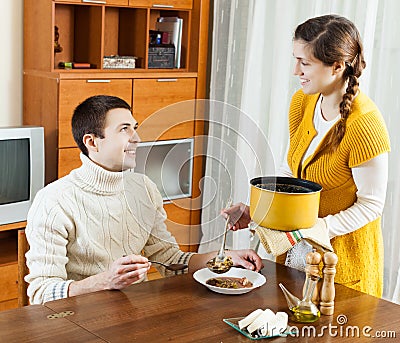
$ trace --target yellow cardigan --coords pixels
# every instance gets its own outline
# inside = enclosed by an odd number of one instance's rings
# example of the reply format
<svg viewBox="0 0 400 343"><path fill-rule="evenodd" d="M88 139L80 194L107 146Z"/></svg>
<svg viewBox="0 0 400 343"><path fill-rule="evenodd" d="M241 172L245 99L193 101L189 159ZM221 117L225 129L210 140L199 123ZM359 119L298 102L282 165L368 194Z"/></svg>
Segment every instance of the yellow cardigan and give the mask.
<svg viewBox="0 0 400 343"><path fill-rule="evenodd" d="M306 95L300 89L293 97L290 105L289 118L290 145L287 159L294 176L319 183L323 187L320 204L319 217L324 217L330 214L333 215L355 204L357 189L352 176L351 169L383 153L390 151L390 145L388 133L383 119L377 107L364 93L360 92L353 102L351 113L346 122L346 132L335 153L325 153L317 155L323 141L313 154L302 163L302 158L316 133L313 123L314 108L320 94ZM381 229L381 220L379 218L359 229L351 233L336 237L331 240L332 245L338 257L337 273L334 281L375 296L381 297L383 284L383 241Z"/></svg>

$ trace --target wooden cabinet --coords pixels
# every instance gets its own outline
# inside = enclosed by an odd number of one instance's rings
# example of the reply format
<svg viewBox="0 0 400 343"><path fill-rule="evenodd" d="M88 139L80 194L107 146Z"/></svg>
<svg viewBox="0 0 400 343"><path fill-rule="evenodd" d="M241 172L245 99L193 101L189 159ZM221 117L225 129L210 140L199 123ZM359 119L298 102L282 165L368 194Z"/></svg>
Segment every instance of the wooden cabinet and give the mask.
<svg viewBox="0 0 400 343"><path fill-rule="evenodd" d="M145 141L184 138L191 137L195 134L204 134L204 129L197 125L194 100L205 98L206 63L208 39L208 22L209 0L168 0L164 1L142 0L108 0L104 1L78 0L24 0L24 123L45 126L46 184L66 174L80 162L72 135L70 122L74 108L87 97L97 94L107 94L121 97L132 106L134 115L141 125L140 132L141 139ZM148 69L149 31L155 29L157 18L161 16L182 18L182 28L180 69ZM136 69L104 69L103 58L110 55L136 56ZM59 62L89 63L90 69L62 69ZM184 110L181 105L173 105L180 110L172 113L170 105L189 100ZM196 163L195 169L202 169L201 163Z"/></svg>
<svg viewBox="0 0 400 343"><path fill-rule="evenodd" d="M0 291L1 289L0 298L0 309L5 309L15 307L14 305L17 305L18 301L18 266L17 262L13 262L8 264L0 266L0 271L1 275L0 282Z"/></svg>
<svg viewBox="0 0 400 343"><path fill-rule="evenodd" d="M167 214L166 224L169 230L174 236L177 242L180 246L183 251L190 251L190 246L194 244L191 242L190 229L187 228L191 225L190 210L191 205L189 199L179 199L172 203L168 203L163 206Z"/></svg>
<svg viewBox="0 0 400 343"><path fill-rule="evenodd" d="M67 148L59 149L58 160L58 178L60 178L67 175L72 170L79 167L81 165L80 154L80 149L76 147L74 148Z"/></svg>
<svg viewBox="0 0 400 343"><path fill-rule="evenodd" d="M58 118L58 148L70 148L76 146L71 130L71 121L73 112L76 106L89 97L100 94L109 95L116 95L126 101L132 107L132 79L86 79L84 80L61 80L59 84L59 104L58 109L59 113Z"/></svg>
<svg viewBox="0 0 400 343"><path fill-rule="evenodd" d="M106 94L121 97L132 106L133 114L140 124L139 133L142 141L170 140L194 138L194 152L198 156L194 159L192 185L198 185L203 175L202 146L202 140L195 137L205 135L204 125L198 119L202 117L197 111L196 100L205 98L206 90L208 31L210 0L24 0L24 124L44 126L45 132L46 184L66 175L80 165L79 152L71 133L71 120L74 108L87 97L99 94ZM180 68L166 69L148 68L148 59L150 39L149 32L155 30L158 17L178 17L182 19ZM191 196L164 204L168 215L167 226L177 238L183 250L196 251L198 242L192 238L199 236L194 230L199 230L199 212L192 202L199 201L200 192L196 187ZM108 69L104 63L104 56L135 56L135 68ZM65 62L85 63L91 68L79 69L64 69Z"/></svg>
<svg viewBox="0 0 400 343"><path fill-rule="evenodd" d="M133 114L135 118L140 124L138 133L142 141L148 141L187 138L194 136L195 116L196 82L196 78L160 78L156 79L134 79L133 84Z"/></svg>
<svg viewBox="0 0 400 343"><path fill-rule="evenodd" d="M187 9L191 9L192 7L193 1L191 0L137 0L129 0L129 4L133 6L140 6L158 8L162 7L163 8L174 8Z"/></svg>
<svg viewBox="0 0 400 343"><path fill-rule="evenodd" d="M4 225L0 225L0 311L18 307L18 265L17 242L17 229L25 227L25 222L17 223Z"/></svg>

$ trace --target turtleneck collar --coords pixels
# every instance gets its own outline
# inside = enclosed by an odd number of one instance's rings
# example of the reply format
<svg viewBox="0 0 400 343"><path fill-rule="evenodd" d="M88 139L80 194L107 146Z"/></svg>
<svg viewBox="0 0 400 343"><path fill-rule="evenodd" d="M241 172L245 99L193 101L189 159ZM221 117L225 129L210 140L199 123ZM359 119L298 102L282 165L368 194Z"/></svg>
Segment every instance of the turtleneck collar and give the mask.
<svg viewBox="0 0 400 343"><path fill-rule="evenodd" d="M103 168L95 163L82 153L81 152L80 157L82 162L82 166L72 171L70 175L74 178L81 188L87 191L99 194L108 195L118 193L122 191L124 186L123 182L124 172L114 172L108 171Z"/></svg>

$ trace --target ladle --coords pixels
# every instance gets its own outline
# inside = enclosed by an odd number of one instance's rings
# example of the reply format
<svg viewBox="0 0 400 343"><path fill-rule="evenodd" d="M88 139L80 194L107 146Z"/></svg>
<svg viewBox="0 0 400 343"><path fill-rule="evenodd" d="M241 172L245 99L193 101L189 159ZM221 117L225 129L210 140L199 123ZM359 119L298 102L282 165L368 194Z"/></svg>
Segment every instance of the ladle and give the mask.
<svg viewBox="0 0 400 343"><path fill-rule="evenodd" d="M232 259L229 257L225 257L225 259L221 261L216 261L216 258L214 258L208 261L206 265L209 270L217 274L221 274L225 273L229 271L233 265Z"/></svg>
<svg viewBox="0 0 400 343"><path fill-rule="evenodd" d="M223 241L222 242L221 247L216 257L208 261L207 264L208 269L215 273L216 273L220 274L228 272L233 265L233 263L231 259L227 259L225 252L226 236L228 231L228 227L230 219L230 216L228 215L225 222ZM228 200L225 208L227 208L231 207L232 203L232 199L230 197Z"/></svg>
<svg viewBox="0 0 400 343"><path fill-rule="evenodd" d="M188 265L184 264L170 264L168 265L157 261L153 261L149 260L147 261L156 264L158 264L164 267L169 270L174 271L184 270L184 269L188 268Z"/></svg>
<svg viewBox="0 0 400 343"><path fill-rule="evenodd" d="M228 231L228 227L230 219L230 216L228 215L225 222L224 233L222 244L220 249L215 259L215 262L220 262L224 261L226 257L225 252L226 236ZM232 201L230 197L227 202L226 208L227 208L231 207L232 203Z"/></svg>

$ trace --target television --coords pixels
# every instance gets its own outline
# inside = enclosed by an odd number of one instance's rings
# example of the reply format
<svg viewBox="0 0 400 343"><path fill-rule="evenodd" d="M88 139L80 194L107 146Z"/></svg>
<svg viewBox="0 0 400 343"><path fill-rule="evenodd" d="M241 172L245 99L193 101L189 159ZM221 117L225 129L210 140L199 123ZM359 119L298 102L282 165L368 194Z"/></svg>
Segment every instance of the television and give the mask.
<svg viewBox="0 0 400 343"><path fill-rule="evenodd" d="M192 195L193 154L193 138L182 139L150 142L141 142L138 146L136 152L136 163L135 172L141 173L147 175L156 185L161 194L164 201L168 201L175 199L189 197Z"/></svg>
<svg viewBox="0 0 400 343"><path fill-rule="evenodd" d="M19 127L0 127L0 225L18 222L26 220L28 211L36 194L44 185L44 130L42 127L28 126L21 126Z"/></svg>

